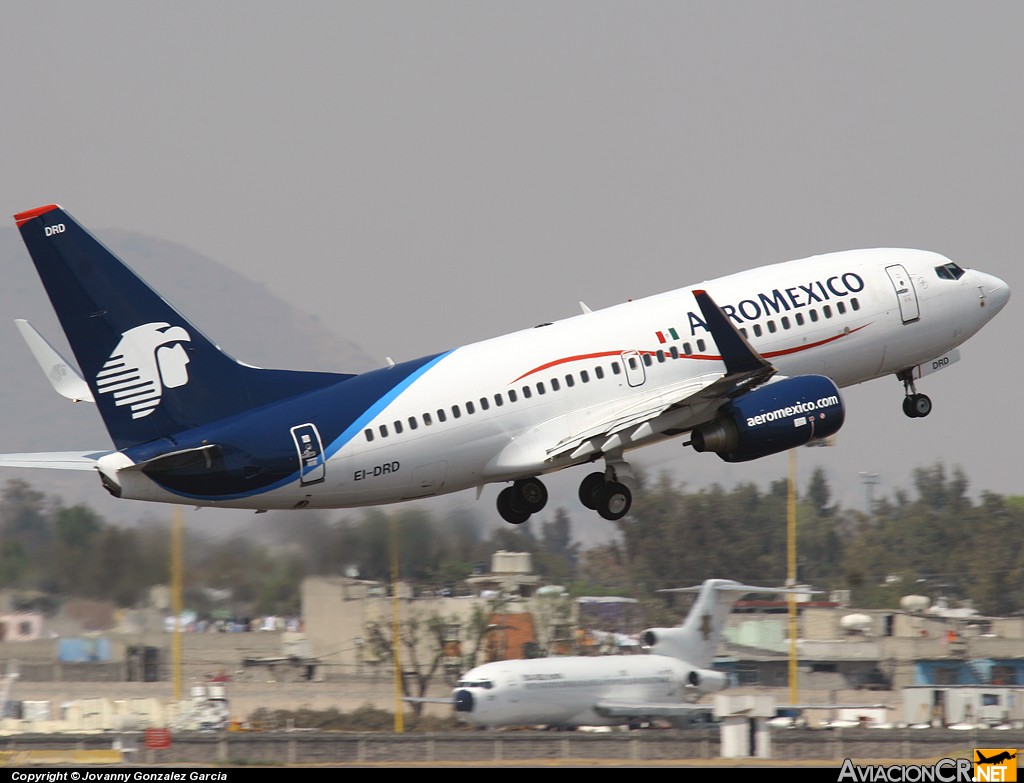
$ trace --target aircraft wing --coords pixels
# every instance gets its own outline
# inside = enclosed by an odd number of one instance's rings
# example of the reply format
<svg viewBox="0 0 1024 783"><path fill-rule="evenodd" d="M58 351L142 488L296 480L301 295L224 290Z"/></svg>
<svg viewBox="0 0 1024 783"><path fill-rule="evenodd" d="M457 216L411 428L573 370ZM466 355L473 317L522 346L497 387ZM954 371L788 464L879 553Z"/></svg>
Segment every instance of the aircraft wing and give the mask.
<svg viewBox="0 0 1024 783"><path fill-rule="evenodd" d="M723 403L766 382L776 373L775 368L756 351L705 291L697 290L694 295L726 367L726 373L705 374L634 398L629 405L607 414L584 430L573 434L547 450L547 460L553 460L565 455L577 458L659 432L684 432L708 421Z"/></svg>
<svg viewBox="0 0 1024 783"><path fill-rule="evenodd" d="M627 701L603 700L594 705L594 711L605 717L671 717L686 716L701 713L710 713L713 709L713 705L684 702L652 702L644 703Z"/></svg>
<svg viewBox="0 0 1024 783"><path fill-rule="evenodd" d="M106 450L87 452L51 452L0 454L0 467L27 468L43 468L69 470L95 470L98 459L112 452Z"/></svg>

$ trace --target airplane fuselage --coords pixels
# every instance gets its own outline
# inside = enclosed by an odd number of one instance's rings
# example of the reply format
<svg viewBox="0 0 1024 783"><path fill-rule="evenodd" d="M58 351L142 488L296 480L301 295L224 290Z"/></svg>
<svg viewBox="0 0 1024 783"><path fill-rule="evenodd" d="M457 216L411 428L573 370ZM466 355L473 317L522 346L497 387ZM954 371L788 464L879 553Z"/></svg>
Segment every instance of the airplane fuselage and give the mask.
<svg viewBox="0 0 1024 783"><path fill-rule="evenodd" d="M683 661L668 656L638 655L581 656L507 660L485 664L469 671L460 680L452 697L459 720L469 724L490 727L528 725L564 727L621 725L630 721L601 705L634 705L637 711L636 720L643 719L642 704L689 706L705 693L724 689L728 685L725 673L709 672L708 688L693 687L694 669Z"/></svg>
<svg viewBox="0 0 1024 783"><path fill-rule="evenodd" d="M541 475L678 436L709 420L716 411L698 402L672 406L631 426L630 407L657 409L659 399L679 399L708 385L725 373L721 356L688 287L471 344L437 355L375 370L208 425L102 457L97 467L123 498L256 509L327 508L379 505ZM781 377L823 374L842 387L901 372L942 357L978 331L1003 306L1009 293L1002 281L977 271L959 269L943 256L920 250L879 249L833 253L738 273L699 284ZM131 467L169 451L202 450L205 444L218 444L218 453L155 472ZM604 423L621 420L622 427L610 437Z"/></svg>

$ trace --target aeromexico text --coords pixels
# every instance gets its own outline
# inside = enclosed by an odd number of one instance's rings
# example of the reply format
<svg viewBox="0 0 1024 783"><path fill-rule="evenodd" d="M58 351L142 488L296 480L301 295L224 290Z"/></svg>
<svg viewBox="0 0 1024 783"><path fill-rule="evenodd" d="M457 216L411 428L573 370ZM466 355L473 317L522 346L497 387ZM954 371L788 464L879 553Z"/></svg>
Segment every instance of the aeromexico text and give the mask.
<svg viewBox="0 0 1024 783"><path fill-rule="evenodd" d="M745 299L735 304L720 305L723 312L737 324L741 324L773 315L800 309L856 294L864 290L865 283L862 277L854 272L846 272L842 274L804 284L759 293L754 297ZM692 311L687 313L691 335L695 335L698 328L708 332L707 326L699 314Z"/></svg>

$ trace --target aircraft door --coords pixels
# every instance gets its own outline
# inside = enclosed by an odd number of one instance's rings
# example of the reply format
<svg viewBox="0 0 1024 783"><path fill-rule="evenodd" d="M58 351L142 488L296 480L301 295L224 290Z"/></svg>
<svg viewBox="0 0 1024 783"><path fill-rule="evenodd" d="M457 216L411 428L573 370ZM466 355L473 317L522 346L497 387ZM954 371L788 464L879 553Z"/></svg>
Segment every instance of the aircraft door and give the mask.
<svg viewBox="0 0 1024 783"><path fill-rule="evenodd" d="M304 486L321 482L325 480L325 463L322 442L318 431L314 424L308 423L290 428L296 446L300 468L300 484Z"/></svg>
<svg viewBox="0 0 1024 783"><path fill-rule="evenodd" d="M905 268L901 265L896 264L886 267L886 271L894 287L898 299L902 320L904 324L913 322L918 320L920 316L919 303L913 283Z"/></svg>
<svg viewBox="0 0 1024 783"><path fill-rule="evenodd" d="M632 387L638 387L644 384L646 377L646 372L642 356L638 351L632 350L622 352L621 359L628 384Z"/></svg>

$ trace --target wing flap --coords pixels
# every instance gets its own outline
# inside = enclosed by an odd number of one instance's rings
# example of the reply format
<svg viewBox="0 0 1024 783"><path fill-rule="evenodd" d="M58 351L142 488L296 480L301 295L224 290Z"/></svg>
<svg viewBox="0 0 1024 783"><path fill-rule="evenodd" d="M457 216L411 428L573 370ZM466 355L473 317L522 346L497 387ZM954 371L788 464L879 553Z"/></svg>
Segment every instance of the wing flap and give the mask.
<svg viewBox="0 0 1024 783"><path fill-rule="evenodd" d="M685 380L667 387L661 387L649 393L634 396L627 405L609 413L585 429L571 435L547 450L547 458L551 460L571 452L575 458L582 455L576 451L592 446L591 450L599 450L604 441L615 435L633 430L684 403L705 388L712 385L723 377L719 372ZM600 443L589 444L596 440Z"/></svg>

